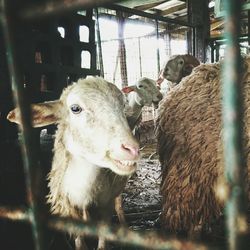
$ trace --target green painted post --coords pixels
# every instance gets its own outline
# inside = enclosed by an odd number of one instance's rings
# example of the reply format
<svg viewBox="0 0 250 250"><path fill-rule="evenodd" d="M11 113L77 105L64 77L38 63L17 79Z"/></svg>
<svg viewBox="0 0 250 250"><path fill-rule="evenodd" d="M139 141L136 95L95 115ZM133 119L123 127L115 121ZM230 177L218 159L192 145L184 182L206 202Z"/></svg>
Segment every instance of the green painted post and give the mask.
<svg viewBox="0 0 250 250"><path fill-rule="evenodd" d="M27 200L29 207L27 213L29 217L29 221L31 222L32 229L35 248L36 250L40 250L44 249L44 240L43 235L41 213L39 213L40 209L39 205L37 201L38 193L42 190L39 190L39 181L38 176L39 168L39 164L37 159L35 153L34 141L32 135L30 119L30 112L27 101L24 96L23 84L22 83L16 60L15 51L16 47L14 43L12 30L13 26L10 25L11 21L11 17L8 11L7 0L0 0L0 22L2 26L6 48L6 54L9 71L12 90L14 103L20 110L20 116L22 124L21 129L21 144L23 163L25 174L26 182Z"/></svg>
<svg viewBox="0 0 250 250"><path fill-rule="evenodd" d="M244 179L246 171L246 168L243 156L242 133L242 122L241 83L241 71L242 59L240 55L240 51L238 41L240 26L240 19L241 1L237 0L228 0L223 1L225 9L225 36L227 44L223 66L222 100L223 122L224 159L225 165L225 178L228 186L229 194L225 209L228 238L228 246L230 250L240 250L248 248L244 241L247 228L245 199L246 197L244 186Z"/></svg>

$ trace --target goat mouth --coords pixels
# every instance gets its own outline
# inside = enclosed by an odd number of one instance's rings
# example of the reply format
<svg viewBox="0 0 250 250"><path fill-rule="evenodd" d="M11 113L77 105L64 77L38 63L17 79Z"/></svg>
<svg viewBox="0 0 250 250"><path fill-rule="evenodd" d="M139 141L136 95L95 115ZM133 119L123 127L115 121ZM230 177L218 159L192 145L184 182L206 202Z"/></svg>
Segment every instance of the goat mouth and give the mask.
<svg viewBox="0 0 250 250"><path fill-rule="evenodd" d="M126 172L131 173L135 171L136 169L137 163L135 161L123 160L114 160L114 162L117 168L123 172Z"/></svg>
<svg viewBox="0 0 250 250"><path fill-rule="evenodd" d="M157 109L159 104L159 101L154 101L152 102L154 107L155 108Z"/></svg>

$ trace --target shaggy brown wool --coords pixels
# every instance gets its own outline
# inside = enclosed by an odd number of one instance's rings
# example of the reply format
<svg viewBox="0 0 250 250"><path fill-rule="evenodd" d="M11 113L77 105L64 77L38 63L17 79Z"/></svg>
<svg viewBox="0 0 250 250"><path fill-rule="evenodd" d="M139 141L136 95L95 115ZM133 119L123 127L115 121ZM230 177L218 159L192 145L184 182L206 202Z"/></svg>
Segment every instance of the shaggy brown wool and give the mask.
<svg viewBox="0 0 250 250"><path fill-rule="evenodd" d="M193 73L182 80L180 84L175 87L169 92L161 103L158 112L158 117L156 122L157 128L156 132L158 141L158 151L162 168L162 175L161 192L163 199L161 220L164 227L175 231L184 230L188 231L192 230L197 226L201 226L208 225L222 214L223 210L223 205L218 199L216 195L216 187L218 183L218 179L223 176L221 140L222 129L221 118L221 93L220 89L221 69L220 64L203 64L194 69ZM249 132L250 116L250 59L246 58L244 65L243 87L245 124L244 130ZM249 133L244 132L244 139L245 151L248 165L250 168L249 141Z"/></svg>

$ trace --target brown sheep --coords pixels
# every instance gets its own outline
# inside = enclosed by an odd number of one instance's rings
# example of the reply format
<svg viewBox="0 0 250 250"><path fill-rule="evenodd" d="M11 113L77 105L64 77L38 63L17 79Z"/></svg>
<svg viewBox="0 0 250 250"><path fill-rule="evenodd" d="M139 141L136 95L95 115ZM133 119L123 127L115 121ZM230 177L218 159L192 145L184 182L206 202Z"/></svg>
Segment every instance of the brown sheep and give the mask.
<svg viewBox="0 0 250 250"><path fill-rule="evenodd" d="M189 76L182 80L180 84L171 90L160 103L156 125L157 125L157 134L159 158L162 166L162 179L160 191L163 197L161 220L164 228L174 231L181 231L183 230L192 234L196 229L211 225L212 221L217 220L223 211L223 203L218 196L218 185L220 178L223 179L223 159L221 143L222 128L221 117L222 112L221 107L221 67L219 63L214 64L203 64L194 69L193 73ZM243 77L244 113L244 142L245 148L250 149L249 138L249 127L247 127L250 122L250 59L246 58L244 65L245 73ZM250 158L249 150L244 151L249 169L250 163Z"/></svg>
<svg viewBox="0 0 250 250"><path fill-rule="evenodd" d="M176 85L177 84L182 80L182 78L191 74L192 70L200 64L199 60L193 56L188 54L184 54L186 55L173 55L165 64L160 72L159 78L158 79L156 83L160 85L163 81L165 79L171 82Z"/></svg>

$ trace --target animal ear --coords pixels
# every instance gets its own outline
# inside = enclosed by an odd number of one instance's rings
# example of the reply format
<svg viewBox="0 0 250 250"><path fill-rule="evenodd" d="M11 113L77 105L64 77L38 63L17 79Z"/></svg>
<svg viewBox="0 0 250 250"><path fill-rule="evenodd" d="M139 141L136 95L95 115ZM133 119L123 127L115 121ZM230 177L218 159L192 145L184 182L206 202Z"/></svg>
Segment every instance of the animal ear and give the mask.
<svg viewBox="0 0 250 250"><path fill-rule="evenodd" d="M32 104L31 107L31 116L32 126L35 127L41 127L56 123L59 121L60 117L60 111L62 107L62 103L59 99L55 101L45 102L44 103ZM10 121L18 124L21 125L21 121L20 112L19 108L16 108L8 113L7 118Z"/></svg>
<svg viewBox="0 0 250 250"><path fill-rule="evenodd" d="M123 92L127 94L133 91L135 91L135 86L129 86L122 88L122 92Z"/></svg>
<svg viewBox="0 0 250 250"><path fill-rule="evenodd" d="M185 63L184 59L181 57L180 57L177 62L179 65L184 65Z"/></svg>

